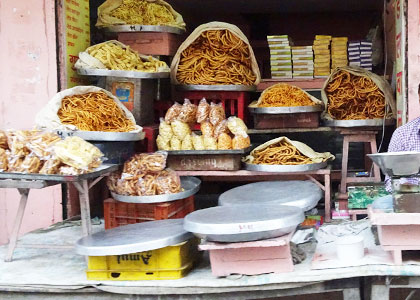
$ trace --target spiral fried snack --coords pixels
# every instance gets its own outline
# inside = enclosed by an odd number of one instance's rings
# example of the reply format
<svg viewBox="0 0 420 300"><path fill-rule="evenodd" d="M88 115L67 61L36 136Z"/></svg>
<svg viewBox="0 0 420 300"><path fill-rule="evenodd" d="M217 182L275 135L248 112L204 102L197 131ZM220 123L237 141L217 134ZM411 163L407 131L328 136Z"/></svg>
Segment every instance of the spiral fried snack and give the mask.
<svg viewBox="0 0 420 300"><path fill-rule="evenodd" d="M134 122L127 118L124 112L116 103L113 99L103 92L90 92L83 94L64 97L62 100L61 106L57 114L63 124L74 125L80 130L85 131L123 132L128 132L134 130L135 126Z"/></svg>
<svg viewBox="0 0 420 300"><path fill-rule="evenodd" d="M328 98L328 104L327 111L332 118L338 120L361 120L368 119L383 118L385 113L385 97L383 93L375 83L370 78L363 76L356 76L344 70L341 70L335 74L332 79L327 85L325 91Z"/></svg>
<svg viewBox="0 0 420 300"><path fill-rule="evenodd" d="M305 92L299 88L294 86L283 83L281 83L268 88L264 91L258 104L258 107L281 107L304 106L311 106L315 104Z"/></svg>
<svg viewBox="0 0 420 300"><path fill-rule="evenodd" d="M129 174L133 175L137 175L148 172L157 172L161 171L165 168L166 164L167 152L156 152L154 153L143 153L134 155L133 157L124 163L123 172Z"/></svg>
<svg viewBox="0 0 420 300"><path fill-rule="evenodd" d="M261 150L254 150L254 159L253 164L279 165L296 165L309 164L313 163L312 159L303 155L296 147L290 144L285 141L282 141L275 144L269 145L268 147Z"/></svg>
<svg viewBox="0 0 420 300"><path fill-rule="evenodd" d="M41 133L36 135L32 137L30 142L27 144L27 148L30 150L39 157L46 160L49 159L52 154L53 148L52 148L55 143L61 140L61 139L58 135L54 133L47 132L45 133Z"/></svg>
<svg viewBox="0 0 420 300"><path fill-rule="evenodd" d="M209 30L203 32L191 45L182 52L177 72L177 79L180 83L187 84L215 85L220 84L252 85L256 81L256 76L252 71L250 54L248 45L234 34L228 30Z"/></svg>

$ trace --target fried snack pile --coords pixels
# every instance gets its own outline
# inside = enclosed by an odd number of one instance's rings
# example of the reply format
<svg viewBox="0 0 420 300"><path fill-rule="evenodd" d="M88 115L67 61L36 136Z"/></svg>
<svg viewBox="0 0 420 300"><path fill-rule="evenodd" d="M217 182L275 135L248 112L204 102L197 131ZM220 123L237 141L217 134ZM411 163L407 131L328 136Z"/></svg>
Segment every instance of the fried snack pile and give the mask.
<svg viewBox="0 0 420 300"><path fill-rule="evenodd" d="M190 103L187 98L183 105L176 103L168 109L164 119L161 119L158 136L156 142L159 150L173 151L178 150L220 150L243 149L250 146L250 140L247 132L248 128L240 118L232 116L227 119L224 108L221 104L208 104L206 100L202 99L198 106ZM200 123L201 135L193 134L190 126L196 123Z"/></svg>
<svg viewBox="0 0 420 300"><path fill-rule="evenodd" d="M341 70L336 73L326 87L325 91L328 98L328 104L327 111L332 118L338 120L361 120L368 119L383 118L385 113L385 98L383 93L371 79L363 76L356 76L344 70Z"/></svg>
<svg viewBox="0 0 420 300"><path fill-rule="evenodd" d="M111 12L111 16L122 20L128 24L151 25L169 25L178 26L175 18L171 11L166 7L162 5L157 3L153 3L145 0L123 0L121 5L117 8Z"/></svg>
<svg viewBox="0 0 420 300"><path fill-rule="evenodd" d="M254 156L253 164L278 165L296 165L309 164L313 163L312 159L304 155L294 146L283 140L275 144L270 145L264 149L260 150L254 150L253 156Z"/></svg>
<svg viewBox="0 0 420 300"><path fill-rule="evenodd" d="M260 101L258 103L258 107L282 107L305 106L311 106L315 104L310 98L304 91L297 87L282 83L281 84L277 84L265 90L261 97Z"/></svg>
<svg viewBox="0 0 420 300"><path fill-rule="evenodd" d="M134 130L135 126L134 122L127 118L124 112L116 103L113 99L103 92L91 92L83 94L64 97L60 108L57 114L63 124L74 125L80 130L85 131L123 132L128 132Z"/></svg>
<svg viewBox="0 0 420 300"><path fill-rule="evenodd" d="M87 53L102 62L105 67L110 70L140 71L143 72L152 72L169 71L169 68L166 63L150 56L143 58L139 56L139 54L128 46L116 41L107 41L90 47L86 49Z"/></svg>
<svg viewBox="0 0 420 300"><path fill-rule="evenodd" d="M180 83L185 84L214 85L250 85L254 84L256 77L252 70L250 52L247 44L228 30L209 30L204 32L187 48L182 52L177 72L177 79Z"/></svg>
<svg viewBox="0 0 420 300"><path fill-rule="evenodd" d="M170 169L165 169L167 153L158 151L154 153L146 153L134 155L133 157L124 163L122 172L116 172L107 178L107 185L110 191L121 195L140 196L148 196L177 193L182 191L181 186L180 179L176 172Z"/></svg>
<svg viewBox="0 0 420 300"><path fill-rule="evenodd" d="M54 174L73 175L82 174L91 171L102 163L101 157L103 156L99 149L84 140L77 137L69 137L64 140L54 133L38 131L39 130L25 130L11 131L6 132L0 131L0 136L4 133L7 137L7 143L8 147L6 149L0 148L0 172L38 173L41 174Z"/></svg>

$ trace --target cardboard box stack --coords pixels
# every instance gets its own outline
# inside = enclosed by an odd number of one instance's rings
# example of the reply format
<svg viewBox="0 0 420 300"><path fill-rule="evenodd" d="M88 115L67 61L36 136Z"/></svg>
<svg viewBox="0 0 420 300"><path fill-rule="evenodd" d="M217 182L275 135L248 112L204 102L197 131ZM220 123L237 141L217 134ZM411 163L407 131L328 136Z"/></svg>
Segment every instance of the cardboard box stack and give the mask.
<svg viewBox="0 0 420 300"><path fill-rule="evenodd" d="M293 74L293 78L302 79L309 79L313 78L314 73L314 69L313 46L293 46L292 49L292 56Z"/></svg>
<svg viewBox="0 0 420 300"><path fill-rule="evenodd" d="M349 42L348 50L349 66L353 66L360 67L361 63L360 50L360 42L358 41L353 41Z"/></svg>
<svg viewBox="0 0 420 300"><path fill-rule="evenodd" d="M360 66L370 71L372 71L372 42L366 41L361 41L360 44Z"/></svg>
<svg viewBox="0 0 420 300"><path fill-rule="evenodd" d="M273 79L292 79L292 69L291 48L288 35L272 35L266 37L269 45L270 51L270 57L271 75Z"/></svg>
<svg viewBox="0 0 420 300"><path fill-rule="evenodd" d="M313 46L313 50L315 58L314 59L314 78L323 78L327 77L330 73L330 65L331 67L330 60L331 62L330 50L331 36L321 35L316 35Z"/></svg>
<svg viewBox="0 0 420 300"><path fill-rule="evenodd" d="M347 48L348 38L346 37L334 37L333 36L331 45L332 69L334 69L337 67L341 67L346 66L348 65Z"/></svg>

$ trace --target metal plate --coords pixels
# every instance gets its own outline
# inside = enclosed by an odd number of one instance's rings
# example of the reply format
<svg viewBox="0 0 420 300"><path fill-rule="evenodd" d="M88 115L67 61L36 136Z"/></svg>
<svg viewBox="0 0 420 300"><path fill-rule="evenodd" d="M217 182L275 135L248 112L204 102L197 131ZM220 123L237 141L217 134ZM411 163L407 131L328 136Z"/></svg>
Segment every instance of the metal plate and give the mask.
<svg viewBox="0 0 420 300"><path fill-rule="evenodd" d="M156 73L150 72L128 71L118 70L96 69L77 69L77 73L81 75L92 76L97 76L116 77L129 78L146 79L167 78L170 76L170 72L154 72Z"/></svg>
<svg viewBox="0 0 420 300"><path fill-rule="evenodd" d="M375 164L377 164L384 174L395 177L405 176L409 176L414 175L420 173L420 152L408 151L401 152L392 152L382 153L368 154L367 156L372 159Z"/></svg>
<svg viewBox="0 0 420 300"><path fill-rule="evenodd" d="M60 137L64 138L70 136L77 136L87 141L114 141L112 142L121 141L138 141L144 139L145 135L143 131L138 133L128 132L111 132L89 131L71 131L57 130L56 132Z"/></svg>
<svg viewBox="0 0 420 300"><path fill-rule="evenodd" d="M185 190L179 193L169 194L150 196L129 196L121 195L111 192L113 198L118 201L130 203L157 203L164 202L173 201L186 198L191 196L198 192L201 184L201 180L195 177L186 176L188 177L181 177L181 187Z"/></svg>
<svg viewBox="0 0 420 300"><path fill-rule="evenodd" d="M183 219L168 219L166 220L153 221L127 225L96 233L78 240L75 249L78 254L92 256L120 255L153 250L180 243L186 241L194 236L183 229Z"/></svg>
<svg viewBox="0 0 420 300"><path fill-rule="evenodd" d="M310 180L302 181L294 180L296 181L275 181L259 182L248 184L234 188L225 192L219 196L219 206L227 206L249 204L280 204L298 207L306 211L310 210L316 206L323 195L322 189Z"/></svg>
<svg viewBox="0 0 420 300"><path fill-rule="evenodd" d="M116 25L105 27L104 26L105 31L112 32L166 32L176 34L181 34L185 33L185 29L177 28L179 27L168 26L160 25L162 26L150 25L145 25L136 24L132 25Z"/></svg>
<svg viewBox="0 0 420 300"><path fill-rule="evenodd" d="M182 85L176 85L177 90L188 91L255 91L257 86L253 85L186 85L180 84Z"/></svg>
<svg viewBox="0 0 420 300"><path fill-rule="evenodd" d="M301 165L269 165L255 164L251 164L245 163L245 169L251 171L269 172L286 173L311 171L321 169L326 167L327 166L327 162L320 162L322 163L317 163Z"/></svg>
<svg viewBox="0 0 420 300"><path fill-rule="evenodd" d="M184 218L184 229L193 233L198 237L207 239L208 241L231 242L250 241L277 237L292 232L304 219L304 214L302 209L296 207L273 204L250 204L235 206L220 206L199 210L191 213Z"/></svg>
<svg viewBox="0 0 420 300"><path fill-rule="evenodd" d="M27 180L40 180L62 182L72 182L94 178L99 177L106 174L117 170L119 166L116 164L102 164L102 165L90 173L77 175L65 175L53 174L49 175L43 174L36 174L14 173L0 172L0 179L4 179Z"/></svg>
<svg viewBox="0 0 420 300"><path fill-rule="evenodd" d="M284 107L248 107L251 113L256 114L290 114L301 113L316 112L320 112L324 110L323 106L321 105L314 105L312 106L306 106Z"/></svg>
<svg viewBox="0 0 420 300"><path fill-rule="evenodd" d="M325 126L336 127L376 127L383 126L384 122L384 119L371 119L369 120L323 120L323 122ZM395 121L394 119L386 119L385 121L385 125L392 125L396 122Z"/></svg>
<svg viewBox="0 0 420 300"><path fill-rule="evenodd" d="M171 151L167 151L169 156L170 155L220 155L233 154L237 154L242 155L247 153L251 150L252 146L247 148L235 150L185 150Z"/></svg>

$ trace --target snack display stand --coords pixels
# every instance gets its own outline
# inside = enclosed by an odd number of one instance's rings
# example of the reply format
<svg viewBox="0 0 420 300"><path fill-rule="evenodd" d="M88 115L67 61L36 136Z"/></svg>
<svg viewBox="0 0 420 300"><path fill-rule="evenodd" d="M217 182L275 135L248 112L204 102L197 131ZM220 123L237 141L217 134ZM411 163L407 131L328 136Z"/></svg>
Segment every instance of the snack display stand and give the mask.
<svg viewBox="0 0 420 300"><path fill-rule="evenodd" d="M72 184L78 191L81 211L82 233L85 236L90 235L92 231L92 227L90 215L89 190L103 178L112 172L118 169L118 165L108 165L104 164L96 170L87 174L75 175L54 175L32 174L6 173L0 172L0 188L17 188L21 196L21 197L17 214L15 219L6 257L5 256L5 261L11 261L16 244L23 217L27 203L29 193L31 189L41 189L45 187L63 183ZM42 245L43 247L48 248L48 245Z"/></svg>

